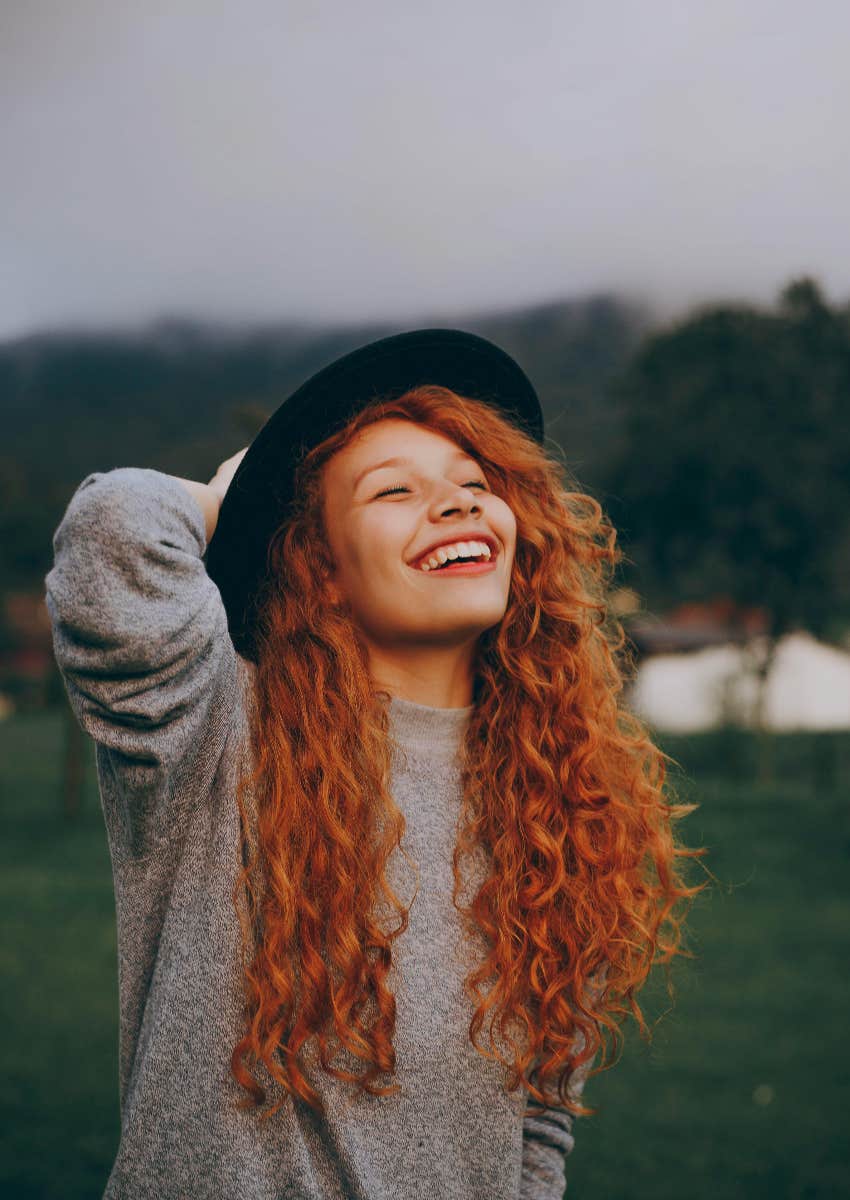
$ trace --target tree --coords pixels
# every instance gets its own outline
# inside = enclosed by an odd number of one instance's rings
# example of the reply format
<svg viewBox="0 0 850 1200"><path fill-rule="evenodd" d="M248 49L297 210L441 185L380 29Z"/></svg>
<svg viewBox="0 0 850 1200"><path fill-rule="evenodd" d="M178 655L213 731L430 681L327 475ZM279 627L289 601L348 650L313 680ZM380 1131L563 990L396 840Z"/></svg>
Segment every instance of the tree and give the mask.
<svg viewBox="0 0 850 1200"><path fill-rule="evenodd" d="M717 306L705 309L646 339L614 388L627 449L614 459L606 485L606 506L622 536L628 559L626 575L653 607L723 593L743 606L765 606L769 615L765 654L759 666L760 698L757 722L761 727L765 686L779 639L792 628L803 627L820 636L832 635L850 615L850 422L850 325L844 312L830 310L813 279L793 280L780 294L777 313L764 313L747 306Z"/></svg>

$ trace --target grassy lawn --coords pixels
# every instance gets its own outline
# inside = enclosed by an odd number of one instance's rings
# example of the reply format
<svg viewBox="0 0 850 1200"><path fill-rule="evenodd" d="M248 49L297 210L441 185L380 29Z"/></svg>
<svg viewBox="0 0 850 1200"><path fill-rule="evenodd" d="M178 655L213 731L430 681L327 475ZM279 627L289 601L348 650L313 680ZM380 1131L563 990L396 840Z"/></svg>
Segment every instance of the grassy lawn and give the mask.
<svg viewBox="0 0 850 1200"><path fill-rule="evenodd" d="M725 758L699 739L663 744L686 765L699 762L696 780L678 780L678 795L702 806L677 827L685 843L710 847L706 862L720 881L705 890L692 909L687 942L696 958L677 960L672 972L676 998L671 1009L660 970L639 998L648 1022L657 1022L650 1045L642 1041L632 1020L625 1025L626 1045L619 1063L590 1081L584 1097L598 1112L576 1123L576 1149L566 1164L570 1200L693 1200L721 1197L725 1200L809 1200L850 1195L850 1065L845 1031L850 998L847 964L850 950L850 787L833 765L820 781L810 773L812 741L777 743L778 783L764 786L722 778L710 768ZM0 1076L0 1194L70 1200L102 1194L118 1142L117 973L111 870L96 785L91 744L83 815L70 827L59 815L61 713L16 717L0 724L0 851L3 1066Z"/></svg>

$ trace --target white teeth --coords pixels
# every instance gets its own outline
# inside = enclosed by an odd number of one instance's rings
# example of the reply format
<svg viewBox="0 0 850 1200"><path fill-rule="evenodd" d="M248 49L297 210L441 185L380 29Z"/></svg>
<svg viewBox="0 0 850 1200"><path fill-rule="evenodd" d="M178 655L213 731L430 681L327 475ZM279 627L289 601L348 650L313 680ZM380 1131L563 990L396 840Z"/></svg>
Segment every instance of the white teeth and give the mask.
<svg viewBox="0 0 850 1200"><path fill-rule="evenodd" d="M456 559L460 557L473 557L477 555L482 555L485 561L489 561L492 556L491 548L485 543L476 541L464 541L445 547L438 548L429 559L420 564L420 569L425 571L436 569L447 561Z"/></svg>

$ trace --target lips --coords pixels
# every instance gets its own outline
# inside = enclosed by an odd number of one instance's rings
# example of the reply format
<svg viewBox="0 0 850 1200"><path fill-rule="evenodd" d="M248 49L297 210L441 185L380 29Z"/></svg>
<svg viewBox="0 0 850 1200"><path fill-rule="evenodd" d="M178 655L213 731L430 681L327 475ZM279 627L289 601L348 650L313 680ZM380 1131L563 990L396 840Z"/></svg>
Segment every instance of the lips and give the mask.
<svg viewBox="0 0 850 1200"><path fill-rule="evenodd" d="M421 575L426 575L430 578L445 578L457 575L481 575L493 572L497 570L496 560L491 561L472 561L461 563L452 563L440 568L427 571L423 568L418 568L417 573Z"/></svg>

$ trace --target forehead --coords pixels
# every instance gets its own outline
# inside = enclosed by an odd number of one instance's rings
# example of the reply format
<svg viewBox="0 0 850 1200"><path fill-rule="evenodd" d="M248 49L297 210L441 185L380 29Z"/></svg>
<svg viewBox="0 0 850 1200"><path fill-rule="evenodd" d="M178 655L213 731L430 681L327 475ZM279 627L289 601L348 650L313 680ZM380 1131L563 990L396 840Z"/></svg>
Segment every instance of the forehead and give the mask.
<svg viewBox="0 0 850 1200"><path fill-rule="evenodd" d="M351 479L355 478L365 469L391 457L400 457L442 460L452 456L467 456L457 442L443 434L412 422L399 419L386 419L369 426L353 438L329 463L329 467L337 466L336 474L346 475Z"/></svg>

